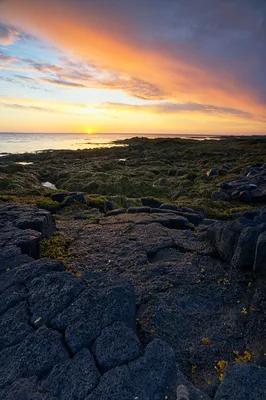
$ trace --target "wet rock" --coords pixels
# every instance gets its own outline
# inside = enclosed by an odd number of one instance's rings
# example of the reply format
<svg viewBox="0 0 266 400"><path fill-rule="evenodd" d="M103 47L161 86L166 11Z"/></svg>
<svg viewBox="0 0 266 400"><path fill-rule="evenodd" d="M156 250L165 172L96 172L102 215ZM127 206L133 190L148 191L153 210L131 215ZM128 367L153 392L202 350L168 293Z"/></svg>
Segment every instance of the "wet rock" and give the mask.
<svg viewBox="0 0 266 400"><path fill-rule="evenodd" d="M124 323L117 322L103 330L101 334L94 344L93 349L94 354L98 364L104 372L120 365L125 364L135 359L140 356L140 344L138 339L133 330L127 327Z"/></svg>
<svg viewBox="0 0 266 400"><path fill-rule="evenodd" d="M215 200L226 201L230 201L230 197L227 193L217 192L213 192L212 195L212 200L217 201Z"/></svg>
<svg viewBox="0 0 266 400"><path fill-rule="evenodd" d="M71 359L67 360L60 364L55 365L49 375L42 383L42 387L55 396L60 399L65 400L79 399L79 400L83 399L92 392L97 385L100 377L100 374L96 367L93 357L88 349L83 349Z"/></svg>
<svg viewBox="0 0 266 400"><path fill-rule="evenodd" d="M266 391L266 368L261 367L251 364L240 363L236 363L229 366L226 370L224 378L216 393L214 400L225 400L229 399L240 400L250 399L255 400L264 400Z"/></svg>

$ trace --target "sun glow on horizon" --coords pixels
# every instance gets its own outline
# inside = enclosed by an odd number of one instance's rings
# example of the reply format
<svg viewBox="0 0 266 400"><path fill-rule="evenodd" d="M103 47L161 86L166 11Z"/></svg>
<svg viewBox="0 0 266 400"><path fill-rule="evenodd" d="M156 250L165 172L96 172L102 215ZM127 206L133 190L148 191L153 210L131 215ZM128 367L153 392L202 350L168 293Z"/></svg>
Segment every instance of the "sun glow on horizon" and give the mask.
<svg viewBox="0 0 266 400"><path fill-rule="evenodd" d="M90 129L88 129L87 132L87 134L93 134L93 131Z"/></svg>

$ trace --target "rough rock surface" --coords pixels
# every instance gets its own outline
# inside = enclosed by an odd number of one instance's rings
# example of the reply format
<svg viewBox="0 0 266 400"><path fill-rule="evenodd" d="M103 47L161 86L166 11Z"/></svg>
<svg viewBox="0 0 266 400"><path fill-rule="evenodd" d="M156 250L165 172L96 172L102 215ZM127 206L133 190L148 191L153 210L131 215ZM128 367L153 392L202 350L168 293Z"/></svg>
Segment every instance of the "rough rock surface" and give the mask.
<svg viewBox="0 0 266 400"><path fill-rule="evenodd" d="M146 349L141 345L136 333L136 305L134 289L131 283L117 276L112 278L90 273L80 277L65 271L62 262L45 259L35 261L29 257L21 257L21 248L17 242L13 240L14 225L18 218L11 219L8 206L5 213L2 208L2 219L5 223L1 231L1 255L4 260L16 258L16 264L6 268L1 268L0 293L0 398L13 400L30 399L64 400L107 399L162 398L166 392L173 393L177 370L173 351L167 343L158 340L148 345ZM32 240L28 245L30 253L35 244ZM5 239L9 231L10 242ZM32 229L33 235L38 233ZM25 212L30 211L25 207Z"/></svg>
<svg viewBox="0 0 266 400"><path fill-rule="evenodd" d="M220 383L216 362L223 360L230 362L235 360L234 350L241 352L249 351L253 362L264 365L266 344L264 332L266 328L265 301L266 293L264 278L256 278L252 270L253 264L247 269L239 268L217 257L217 250L206 240L202 241L201 234L196 231L174 229L170 222L175 216L171 213L150 213L122 214L105 218L95 225L78 225L71 230L79 232L77 238L72 245L73 252L83 255L70 261L69 268L75 272L98 273L106 277L111 276L114 272L132 282L136 290L137 302L137 330L141 343L146 345L155 339L165 340L172 346L179 368L194 385L213 398ZM60 229L70 234L68 227L69 222L59 221ZM211 221L210 225L203 226L208 230L220 224Z"/></svg>
<svg viewBox="0 0 266 400"><path fill-rule="evenodd" d="M233 200L237 199L243 202L248 203L265 203L266 199L266 164L262 163L260 164L250 165L244 169L241 173L239 178L233 178L225 182L222 182L219 186L223 194L227 195Z"/></svg>
<svg viewBox="0 0 266 400"><path fill-rule="evenodd" d="M1 259L5 262L15 259L16 263L0 270L0 399L54 400L58 399L77 400L127 400L138 399L153 400L176 399L176 387L182 384L186 386L191 399L235 399L237 390L242 394L241 399L257 399L266 388L263 376L265 365L265 280L256 278L249 264L249 271L214 258L218 251L206 241L201 241L198 231L180 229L179 225L172 222L178 217L170 211L162 213L144 212L106 217L94 226L80 221L61 220L58 224L60 230L76 238L69 250L83 255L72 259L67 272L62 262L45 259L34 260L28 255L21 255L21 247L14 241L1 240ZM218 361L223 360L229 363L236 360L236 350L255 364L230 365L220 386L220 373ZM0 233L1 238L15 228L3 213L4 231ZM248 375L252 381L256 397L240 388L248 381ZM196 214L192 210L183 209L184 213ZM232 381L237 382L231 391ZM213 229L217 224L213 224L207 229Z"/></svg>
<svg viewBox="0 0 266 400"><path fill-rule="evenodd" d="M27 262L27 257L21 255L27 255L36 259L40 258L40 242L42 237L49 237L55 232L55 221L53 216L48 212L44 210L40 210L35 206L25 206L11 203L13 204L0 204L0 271L7 269L11 266L19 264L23 261Z"/></svg>
<svg viewBox="0 0 266 400"><path fill-rule="evenodd" d="M258 400L264 400L266 393L266 368L265 368L251 364L240 363L236 363L229 366L226 370L224 379L217 392L214 400L225 400L230 399L241 400L245 399Z"/></svg>
<svg viewBox="0 0 266 400"><path fill-rule="evenodd" d="M254 219L244 217L239 218L235 221L223 222L217 223L208 229L206 236L217 252L220 258L233 266L248 269L253 267L253 271L262 275L266 275L266 213L263 212L258 216L254 214Z"/></svg>

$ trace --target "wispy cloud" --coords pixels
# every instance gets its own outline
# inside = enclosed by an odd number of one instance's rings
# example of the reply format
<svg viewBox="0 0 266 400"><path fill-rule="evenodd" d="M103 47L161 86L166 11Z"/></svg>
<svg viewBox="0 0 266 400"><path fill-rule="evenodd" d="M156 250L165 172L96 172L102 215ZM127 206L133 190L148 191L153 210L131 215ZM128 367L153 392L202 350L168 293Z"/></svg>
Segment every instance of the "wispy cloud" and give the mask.
<svg viewBox="0 0 266 400"><path fill-rule="evenodd" d="M120 103L108 102L101 105L102 108L108 109L129 111L142 112L154 113L159 114L169 114L192 113L202 113L209 114L226 115L230 115L236 117L245 118L251 119L255 117L252 114L242 110L232 108L224 107L219 107L212 105L201 104L189 102L187 103L175 103L167 102L155 103L147 105L136 105Z"/></svg>
<svg viewBox="0 0 266 400"><path fill-rule="evenodd" d="M133 2L129 0L109 2L102 0L96 2L52 0L41 1L27 0L10 0L1 6L1 10L6 20L18 22L21 26L29 28L33 33L51 40L57 44L72 51L101 69L105 69L149 84L158 88L159 93L183 102L193 101L218 106L244 109L248 112L265 112L266 102L266 81L264 69L266 57L266 3L260 0L244 0L224 1L202 0L189 2L152 0L137 0ZM141 93L132 91L136 95L141 97Z"/></svg>
<svg viewBox="0 0 266 400"><path fill-rule="evenodd" d="M3 52L0 52L0 68L12 71L20 71L26 73L36 73L35 77L17 74L14 75L18 80L53 85L68 88L98 88L118 90L122 90L134 97L146 100L161 100L166 98L165 93L157 86L148 82L135 78L130 77L126 75L110 73L107 71L98 69L93 66L80 63L67 62L63 59L61 65L38 62L28 58L10 56Z"/></svg>
<svg viewBox="0 0 266 400"><path fill-rule="evenodd" d="M24 39L31 40L35 39L35 37L11 25L6 24L0 21L0 44L3 45L7 46L12 44L17 41L20 40Z"/></svg>

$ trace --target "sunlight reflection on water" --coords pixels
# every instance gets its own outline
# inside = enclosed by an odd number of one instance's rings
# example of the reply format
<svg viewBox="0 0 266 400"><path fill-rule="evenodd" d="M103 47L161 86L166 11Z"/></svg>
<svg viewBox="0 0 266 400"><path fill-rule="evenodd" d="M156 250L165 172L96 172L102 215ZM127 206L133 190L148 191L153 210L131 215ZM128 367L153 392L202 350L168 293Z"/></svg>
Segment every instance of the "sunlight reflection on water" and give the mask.
<svg viewBox="0 0 266 400"><path fill-rule="evenodd" d="M20 153L33 152L47 150L66 150L89 149L118 146L113 142L116 140L121 140L133 137L162 138L178 138L202 140L206 140L210 139L219 140L219 137L203 136L188 136L161 134L92 134L88 136L87 134L53 134L49 133L45 134L36 133L0 133L0 156L4 153Z"/></svg>

